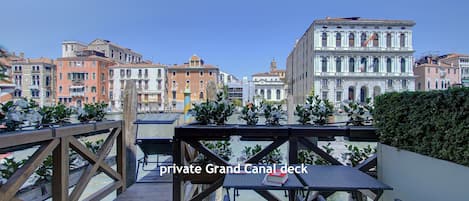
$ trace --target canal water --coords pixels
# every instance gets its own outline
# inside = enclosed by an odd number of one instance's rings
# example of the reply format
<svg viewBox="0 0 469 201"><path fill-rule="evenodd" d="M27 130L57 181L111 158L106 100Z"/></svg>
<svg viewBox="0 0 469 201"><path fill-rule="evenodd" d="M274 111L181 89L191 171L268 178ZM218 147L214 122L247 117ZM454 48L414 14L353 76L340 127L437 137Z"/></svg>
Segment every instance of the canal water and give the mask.
<svg viewBox="0 0 469 201"><path fill-rule="evenodd" d="M139 128L138 137L172 137L174 134L174 127L183 124L183 115L172 113L161 113L159 114L139 114L137 118L145 120L167 120L176 119L175 123L163 125L140 125ZM322 146L331 143L330 146L334 149L333 156L339 160L343 161L341 154L348 151L345 146L351 144L362 148L370 145L374 147L377 143L361 142L352 142L344 140L342 137L337 137L335 141L329 142L318 142L318 146ZM230 163L236 163L241 153L245 146L253 146L257 144L264 146L268 145L270 142L241 141L239 137L232 137L230 141L233 154L230 160ZM91 194L101 187L108 184L113 181L104 174L99 174L90 181L90 184L85 191L83 198ZM262 200L262 198L257 194L251 191L240 191L240 195L235 199L241 201ZM26 158L32 154L35 149L29 149L13 153L13 157L18 160ZM331 201L348 200L348 194L344 193L336 193L327 200ZM234 115L228 119L228 124L243 124L244 122L238 118L238 115ZM282 155L282 161L286 162L287 158L286 154L288 145L284 144L280 148ZM109 120L118 120L122 119L122 114L111 114L106 117ZM346 121L346 116L335 116L335 121ZM92 141L105 137L105 135L100 136L95 136L85 140ZM272 192L284 200L289 200L283 196L283 192L278 192ZM111 194L103 200L115 200L115 195ZM141 178L150 172L140 171L139 177ZM137 159L142 157L144 155L139 149ZM115 149L113 149L110 155L115 155ZM264 122L264 118L259 120L260 123ZM284 120L282 123L287 124Z"/></svg>

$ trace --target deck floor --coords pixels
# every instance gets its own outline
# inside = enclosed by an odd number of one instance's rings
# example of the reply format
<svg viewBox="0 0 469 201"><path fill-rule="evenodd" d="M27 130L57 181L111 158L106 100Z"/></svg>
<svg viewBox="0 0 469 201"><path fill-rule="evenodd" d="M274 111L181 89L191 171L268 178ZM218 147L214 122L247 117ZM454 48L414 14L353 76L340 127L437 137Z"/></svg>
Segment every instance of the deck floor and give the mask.
<svg viewBox="0 0 469 201"><path fill-rule="evenodd" d="M154 201L172 201L172 175L165 175L160 177L158 171L141 171L141 169L139 174L145 175L138 180L138 182L129 187L125 192L121 194L117 197L116 201L147 201L145 200Z"/></svg>

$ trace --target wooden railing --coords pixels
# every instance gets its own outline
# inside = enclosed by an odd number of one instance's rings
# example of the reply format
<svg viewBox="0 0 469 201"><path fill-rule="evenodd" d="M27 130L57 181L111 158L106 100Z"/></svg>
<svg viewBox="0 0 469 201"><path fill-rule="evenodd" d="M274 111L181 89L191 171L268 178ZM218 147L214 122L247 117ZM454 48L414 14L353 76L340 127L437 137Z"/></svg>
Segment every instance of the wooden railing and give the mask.
<svg viewBox="0 0 469 201"><path fill-rule="evenodd" d="M204 155L211 161L218 165L224 166L229 165L229 163L202 144L200 140L230 140L230 136L241 136L241 139L248 139L254 141L273 141L262 150L242 163L258 163L265 156L275 149L288 142L288 164L298 164L298 145L300 144L312 151L328 162L333 165L344 165L339 161L312 142L307 138L326 139L330 139L336 136L342 136L347 138L352 141L367 141L374 142L378 140L375 132L375 128L371 127L326 126L321 127L311 126L290 125L277 127L273 127L259 126L253 127L237 125L215 126L188 125L177 127L175 131L173 150L173 157L174 163L178 166L184 165L190 163L195 156L193 153L200 153ZM191 181L191 176L180 174L173 174L173 201L189 200L193 201L202 200L221 187L223 183L224 175L219 175L210 182L210 186L202 190L192 190L190 194L185 192L184 181ZM376 165L376 157L371 157L355 168L365 172ZM261 191L257 190L256 192L267 200L277 200L274 196L267 191ZM331 194L324 193L325 198Z"/></svg>
<svg viewBox="0 0 469 201"><path fill-rule="evenodd" d="M53 167L51 184L52 186L52 199L55 201L79 200L92 178L100 171L114 180L113 182L85 198L84 200L99 200L117 190L117 194L126 190L126 148L125 137L123 133L123 121L105 121L96 123L78 124L54 128L47 128L36 130L12 132L13 133L0 134L0 150L16 150L36 146L40 146L23 166L16 171L0 188L0 201L22 200L15 195L27 180L42 163L46 157L52 154L53 160ZM69 193L69 182L70 166L69 149L72 149L88 162L88 164L80 178L74 186L74 190ZM92 152L82 143L78 139L78 137L92 135L98 133L109 133L100 149L96 155ZM117 170L112 169L105 161L107 156L114 145L116 145L117 154L116 157Z"/></svg>

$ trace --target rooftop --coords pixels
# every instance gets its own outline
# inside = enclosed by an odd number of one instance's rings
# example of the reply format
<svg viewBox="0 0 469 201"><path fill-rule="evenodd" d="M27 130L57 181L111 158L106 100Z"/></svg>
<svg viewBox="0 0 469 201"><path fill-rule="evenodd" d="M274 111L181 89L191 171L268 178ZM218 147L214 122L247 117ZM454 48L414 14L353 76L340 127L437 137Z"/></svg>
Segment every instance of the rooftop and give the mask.
<svg viewBox="0 0 469 201"><path fill-rule="evenodd" d="M368 19L359 17L355 17L335 18L327 17L324 19L318 19L313 21L314 26L315 25L379 25L400 26L413 26L417 23L411 20L403 20L381 19Z"/></svg>

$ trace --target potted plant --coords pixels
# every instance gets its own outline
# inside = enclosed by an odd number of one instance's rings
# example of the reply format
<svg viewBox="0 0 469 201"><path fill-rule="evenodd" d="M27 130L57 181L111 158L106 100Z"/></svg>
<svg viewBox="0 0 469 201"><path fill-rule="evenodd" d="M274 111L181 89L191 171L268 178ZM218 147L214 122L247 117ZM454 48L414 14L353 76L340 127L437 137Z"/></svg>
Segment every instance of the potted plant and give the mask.
<svg viewBox="0 0 469 201"><path fill-rule="evenodd" d="M102 102L103 103L85 104L84 103L84 107L79 109L78 112L78 120L83 123L84 122L98 122L104 120L104 118L106 114L106 109L108 105L106 103Z"/></svg>
<svg viewBox="0 0 469 201"><path fill-rule="evenodd" d="M282 159L282 156L279 148L276 148L269 153L260 160L259 160L258 164L276 164L281 163ZM238 161L245 161L253 156L262 150L262 146L258 144L257 144L252 147L248 146L245 146L241 153L242 154L238 159Z"/></svg>
<svg viewBox="0 0 469 201"><path fill-rule="evenodd" d="M297 105L295 109L294 115L298 116L298 120L297 121L302 125L306 125L311 124L311 122L312 118L311 118L313 110L314 98L313 96L308 96L306 99L306 103Z"/></svg>
<svg viewBox="0 0 469 201"><path fill-rule="evenodd" d="M14 102L10 101L4 104L0 104L0 120L2 124L2 131L14 131L22 128L22 126L36 126L40 124L42 117L38 111L38 106L33 100L29 101L25 99L19 99Z"/></svg>
<svg viewBox="0 0 469 201"><path fill-rule="evenodd" d="M248 126L253 126L257 125L259 118L259 110L257 106L256 106L252 103L248 103L247 105L242 108L241 114L239 117L239 119L241 119L245 121Z"/></svg>
<svg viewBox="0 0 469 201"><path fill-rule="evenodd" d="M317 165L330 165L330 163L324 159L322 158L312 151L303 149L298 151L298 161L300 164ZM332 144L330 143L326 144L328 145L323 145L322 147L325 151L327 154L332 155L334 150L330 145Z"/></svg>
<svg viewBox="0 0 469 201"><path fill-rule="evenodd" d="M348 125L351 124L355 126L364 126L367 124L371 123L371 117L370 119L371 114L373 111L373 106L370 98L367 98L365 103L361 104L358 103L354 101L349 102L348 105L344 105L344 110L349 118L349 119L346 124Z"/></svg>
<svg viewBox="0 0 469 201"><path fill-rule="evenodd" d="M224 96L223 92L216 94L217 98L213 101L208 99L204 102L198 103L193 103L193 107L190 111L191 114L195 116L196 121L201 125L215 124L218 125L224 125L228 119L228 117L232 115L234 111L234 105Z"/></svg>
<svg viewBox="0 0 469 201"><path fill-rule="evenodd" d="M280 120L284 120L285 118L285 111L281 108L282 106L281 105L277 105L265 102L262 102L261 105L261 109L263 112L265 119L265 124L268 126L280 126Z"/></svg>
<svg viewBox="0 0 469 201"><path fill-rule="evenodd" d="M312 111L313 121L314 123L320 125L325 125L327 122L328 124L329 116L330 118L333 114L333 105L327 99L325 100L320 99L319 96L315 96L314 98L314 102Z"/></svg>

